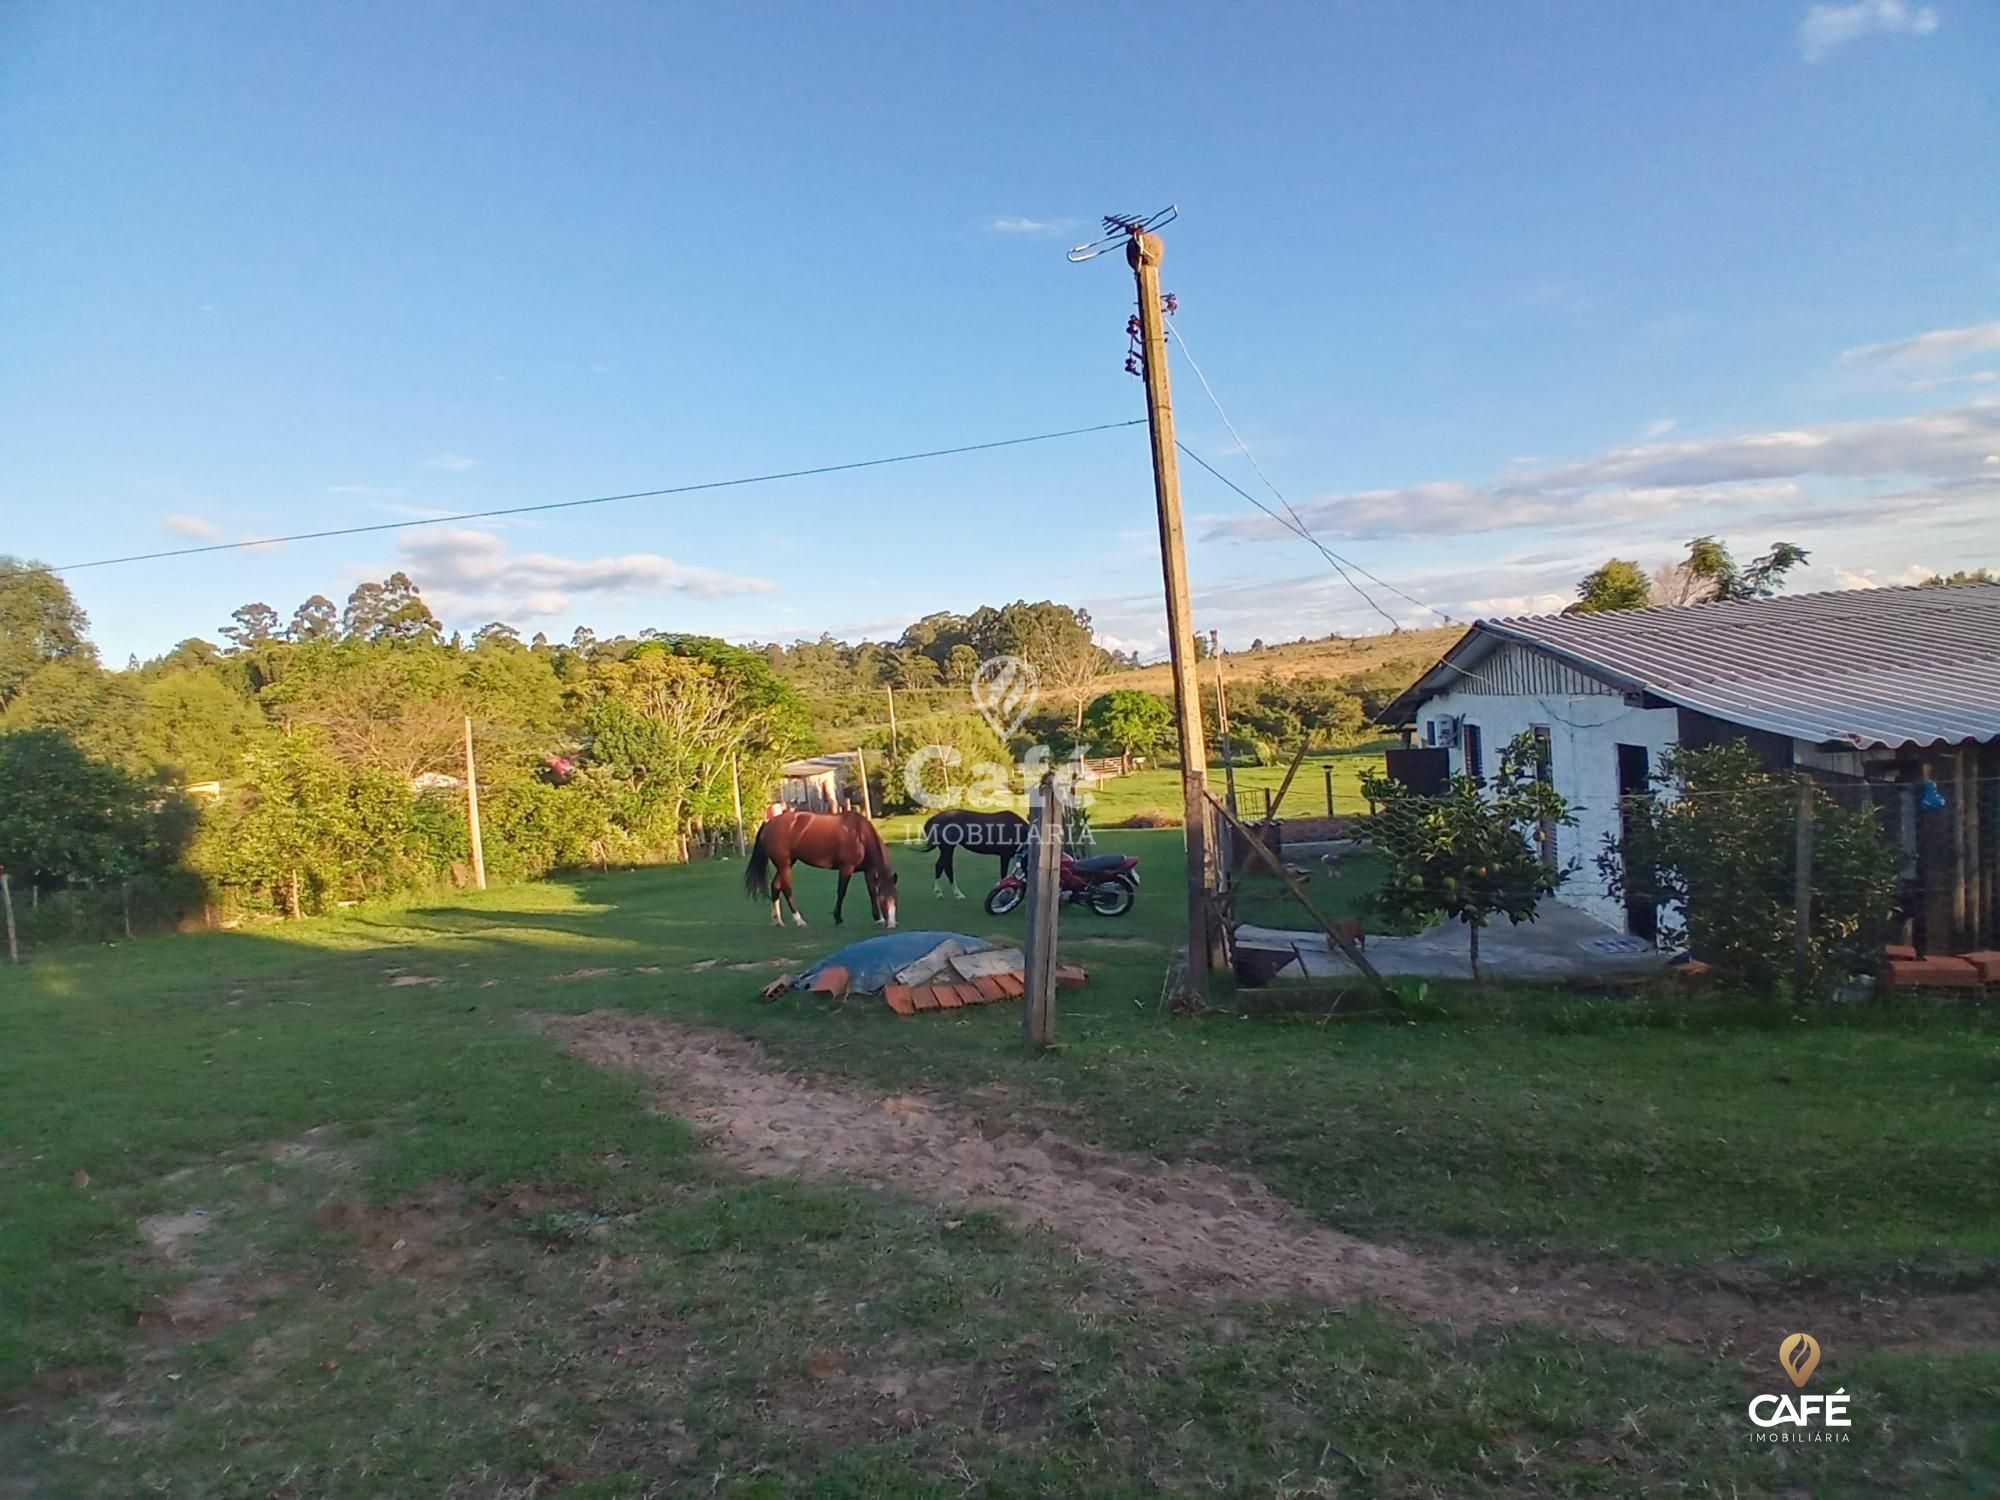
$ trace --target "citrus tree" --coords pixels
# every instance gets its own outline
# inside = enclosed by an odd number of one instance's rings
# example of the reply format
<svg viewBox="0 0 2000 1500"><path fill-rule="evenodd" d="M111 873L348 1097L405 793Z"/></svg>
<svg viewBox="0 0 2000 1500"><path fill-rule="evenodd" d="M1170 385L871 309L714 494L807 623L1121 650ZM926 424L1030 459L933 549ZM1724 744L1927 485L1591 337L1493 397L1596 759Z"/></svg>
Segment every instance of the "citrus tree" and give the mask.
<svg viewBox="0 0 2000 1500"><path fill-rule="evenodd" d="M1363 775L1363 791L1377 809L1362 824L1389 869L1374 900L1387 916L1424 923L1448 916L1467 925L1471 974L1480 979L1480 932L1500 916L1515 924L1534 920L1540 900L1556 891L1566 873L1544 859L1540 849L1549 829L1573 821L1565 802L1541 776L1541 747L1525 733L1502 749L1494 776L1486 780L1460 775L1449 777L1442 794L1425 796L1384 775Z"/></svg>

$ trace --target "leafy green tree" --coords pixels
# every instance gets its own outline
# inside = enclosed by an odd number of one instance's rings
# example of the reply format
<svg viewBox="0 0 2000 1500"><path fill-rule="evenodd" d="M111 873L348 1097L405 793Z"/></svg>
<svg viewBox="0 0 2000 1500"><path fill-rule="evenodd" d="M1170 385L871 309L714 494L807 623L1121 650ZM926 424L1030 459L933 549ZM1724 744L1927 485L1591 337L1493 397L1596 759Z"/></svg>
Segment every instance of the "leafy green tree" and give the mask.
<svg viewBox="0 0 2000 1500"><path fill-rule="evenodd" d="M898 755L890 752L886 730L873 735L868 746L874 804L881 811L913 811L925 806L946 807L977 805L988 811L1012 804L1017 791L1012 754L984 718L976 713L933 714L909 720L901 726Z"/></svg>
<svg viewBox="0 0 2000 1500"><path fill-rule="evenodd" d="M472 639L475 647L492 643L519 647L522 643L519 631L514 627L504 622L495 620L475 631Z"/></svg>
<svg viewBox="0 0 2000 1500"><path fill-rule="evenodd" d="M1578 601L1567 609L1565 613L1588 613L1643 608L1651 602L1651 581L1634 560L1612 558L1582 579L1577 588Z"/></svg>
<svg viewBox="0 0 2000 1500"><path fill-rule="evenodd" d="M342 826L348 791L348 772L316 733L300 730L290 734L266 730L247 750L236 800L225 816L205 824L200 856L211 872L230 884L256 888L296 920L326 892L339 889L346 840Z"/></svg>
<svg viewBox="0 0 2000 1500"><path fill-rule="evenodd" d="M1515 925L1535 918L1540 901L1557 890L1565 874L1544 858L1538 847L1547 829L1574 821L1564 801L1540 775L1540 746L1526 733L1503 747L1494 774L1484 781L1462 775L1450 777L1442 794L1423 797L1387 775L1363 775L1363 792L1378 809L1364 820L1365 829L1389 867L1376 901L1394 919L1427 921L1448 916L1467 925L1471 976L1480 979L1479 938L1481 930L1502 915Z"/></svg>
<svg viewBox="0 0 2000 1500"><path fill-rule="evenodd" d="M81 661L96 664L96 651L87 638L88 618L60 577L43 564L0 555L0 707L5 707L33 674L54 661Z"/></svg>
<svg viewBox="0 0 2000 1500"><path fill-rule="evenodd" d="M267 604L259 602L244 605L232 613L233 624L222 628L220 633L241 651L277 639L281 633L282 621L276 610Z"/></svg>
<svg viewBox="0 0 2000 1500"><path fill-rule="evenodd" d="M263 714L216 670L177 671L143 683L144 711L139 725L138 750L145 763L161 768L182 782L204 781L229 776L236 770L248 741L266 723Z"/></svg>
<svg viewBox="0 0 2000 1500"><path fill-rule="evenodd" d="M1783 986L1795 970L1798 789L1795 782L1772 773L1745 744L1669 750L1654 778L1658 794L1625 799L1622 838L1609 838L1596 863L1612 897L1666 909L1660 935L1669 945L1687 947L1730 987L1768 995ZM1900 855L1883 834L1874 808L1846 809L1825 790L1814 790L1813 895L1810 915L1808 984L1815 995L1852 973L1874 972L1895 903Z"/></svg>
<svg viewBox="0 0 2000 1500"><path fill-rule="evenodd" d="M1923 580L1922 586L1929 587L1955 586L1973 584L1988 584L2000 582L2000 578L1990 568L1980 567L1972 570L1957 570L1948 575L1934 574Z"/></svg>
<svg viewBox="0 0 2000 1500"><path fill-rule="evenodd" d="M49 662L26 679L0 714L0 732L47 727L65 733L83 753L134 772L144 768L137 749L145 701L135 674L105 672L92 655L74 654Z"/></svg>
<svg viewBox="0 0 2000 1500"><path fill-rule="evenodd" d="M954 686L968 687L976 678L980 664L979 654L971 645L962 643L952 645L945 659L944 674L946 682Z"/></svg>
<svg viewBox="0 0 2000 1500"><path fill-rule="evenodd" d="M336 606L326 596L315 593L296 609L286 633L287 639L296 644L334 638L339 633L340 619Z"/></svg>
<svg viewBox="0 0 2000 1500"><path fill-rule="evenodd" d="M366 641L438 641L442 635L441 624L422 601L419 589L405 572L397 571L380 583L364 582L351 591L342 619L343 632L350 638Z"/></svg>
<svg viewBox="0 0 2000 1500"><path fill-rule="evenodd" d="M94 883L121 879L178 850L155 828L154 793L118 767L86 755L68 734L45 727L0 734L0 785L11 789L0 801L0 866L39 885L77 881Z"/></svg>
<svg viewBox="0 0 2000 1500"><path fill-rule="evenodd" d="M1790 542L1778 542L1746 566L1739 568L1727 546L1713 536L1700 536L1690 542L1687 556L1663 578L1668 597L1660 601L1680 605L1771 597L1778 592L1790 571L1808 561L1808 551Z"/></svg>
<svg viewBox="0 0 2000 1500"><path fill-rule="evenodd" d="M1083 730L1091 742L1117 746L1122 770L1129 772L1133 755L1154 755L1173 733L1173 713L1167 703L1152 693L1134 689L1116 689L1097 696L1083 714Z"/></svg>

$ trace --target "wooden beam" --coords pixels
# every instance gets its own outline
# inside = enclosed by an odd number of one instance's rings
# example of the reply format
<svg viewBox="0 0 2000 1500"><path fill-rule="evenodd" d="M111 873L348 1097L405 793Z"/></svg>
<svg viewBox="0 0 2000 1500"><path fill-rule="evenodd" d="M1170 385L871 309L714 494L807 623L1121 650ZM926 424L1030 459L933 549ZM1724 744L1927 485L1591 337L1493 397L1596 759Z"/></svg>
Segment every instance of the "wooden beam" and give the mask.
<svg viewBox="0 0 2000 1500"><path fill-rule="evenodd" d="M1288 792L1307 752L1310 741L1310 736L1303 736L1286 774L1272 802L1269 815L1274 818L1278 816Z"/></svg>
<svg viewBox="0 0 2000 1500"><path fill-rule="evenodd" d="M1320 926L1334 945L1375 987L1380 994L1393 1002L1400 1002L1395 993L1365 955L1310 898L1304 886L1237 815L1211 797L1210 801L1247 844L1251 851L1284 882L1291 894Z"/></svg>

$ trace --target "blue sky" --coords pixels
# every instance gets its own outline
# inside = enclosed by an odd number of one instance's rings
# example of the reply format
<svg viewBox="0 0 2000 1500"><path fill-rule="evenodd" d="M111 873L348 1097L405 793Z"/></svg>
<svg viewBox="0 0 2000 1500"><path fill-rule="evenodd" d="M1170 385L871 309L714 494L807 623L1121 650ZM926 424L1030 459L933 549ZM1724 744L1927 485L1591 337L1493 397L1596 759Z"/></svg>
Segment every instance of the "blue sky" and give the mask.
<svg viewBox="0 0 2000 1500"><path fill-rule="evenodd" d="M1608 554L1660 563L1690 534L1717 531L1747 554L1782 536L1814 552L1803 586L1836 587L2000 560L2000 9L1986 3L998 5L72 5L15 0L0 19L0 549L62 565L136 550L644 489L1123 419L1142 410L1123 361L1132 287L1117 257L1074 267L1061 254L1105 213L1180 204L1164 270L1188 344L1263 466L1323 539L1409 593L1459 617L1551 607ZM1045 596L1086 604L1118 644L1157 649L1162 606L1142 429L1041 446L700 496L73 573L109 661L208 633L253 598L281 609L404 566L454 627L504 616L527 630L683 628L746 638L894 632L920 611ZM1234 641L1387 627L1315 554L1193 468L1185 479L1198 624ZM1255 479L1183 362L1174 371L1183 439L1253 491ZM1413 625L1433 618L1386 594L1387 613Z"/></svg>

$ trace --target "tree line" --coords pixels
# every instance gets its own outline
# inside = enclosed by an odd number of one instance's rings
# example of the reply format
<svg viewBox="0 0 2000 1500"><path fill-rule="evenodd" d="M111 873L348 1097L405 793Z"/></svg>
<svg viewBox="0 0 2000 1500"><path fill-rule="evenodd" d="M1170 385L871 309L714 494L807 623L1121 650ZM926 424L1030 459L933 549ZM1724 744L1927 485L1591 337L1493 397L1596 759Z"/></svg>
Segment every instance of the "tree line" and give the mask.
<svg viewBox="0 0 2000 1500"><path fill-rule="evenodd" d="M925 743L958 748L963 762L1010 761L1026 747L1162 758L1175 739L1167 700L1115 684L1134 659L1099 645L1087 612L1044 600L927 616L890 643L821 641L750 646L657 630L601 638L585 626L560 643L495 621L466 636L447 635L414 582L401 572L356 586L341 605L317 593L286 614L262 600L237 608L213 641L191 637L155 659L109 670L100 660L83 611L60 578L42 565L0 558L0 859L25 897L31 930L88 935L244 914L302 915L373 897L464 882L470 858L462 776L468 732L478 766L485 865L498 878L534 877L560 868L687 858L691 846L733 830L738 791L752 824L787 760L819 750L864 748L876 775L877 808L906 804L905 763ZM1246 760L1306 737L1325 745L1367 738L1369 716L1416 673L1414 660L1350 679L1264 677L1232 683L1232 731ZM969 686L981 660L1003 654L1027 657L1039 673L1042 703L1006 744L972 708ZM878 720L882 687L904 694L903 718L894 733ZM873 717L848 718L858 696Z"/></svg>
<svg viewBox="0 0 2000 1500"><path fill-rule="evenodd" d="M538 875L559 867L686 857L691 839L733 823L735 787L759 797L782 762L812 744L807 708L761 653L706 637L649 631L638 637L526 643L501 621L449 639L406 574L359 585L341 608L317 594L285 618L264 602L238 608L218 643L190 638L155 660L107 671L88 637L88 620L65 585L46 567L0 558L0 858L25 896L29 923L86 935L175 921L204 910L305 914L357 899L463 881L469 846L461 776L468 734L478 764L486 865L501 877Z"/></svg>

